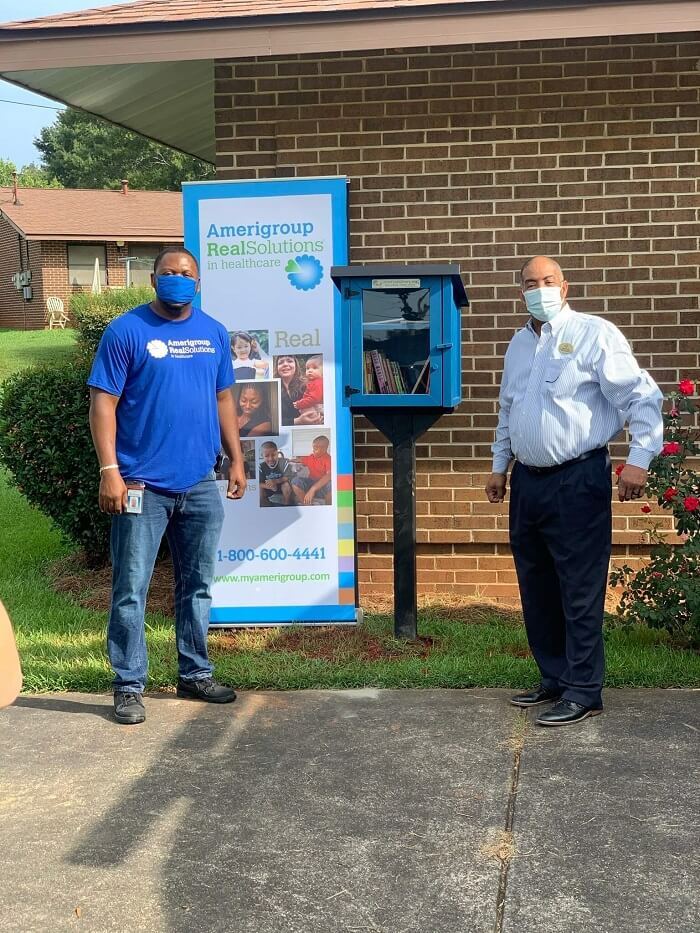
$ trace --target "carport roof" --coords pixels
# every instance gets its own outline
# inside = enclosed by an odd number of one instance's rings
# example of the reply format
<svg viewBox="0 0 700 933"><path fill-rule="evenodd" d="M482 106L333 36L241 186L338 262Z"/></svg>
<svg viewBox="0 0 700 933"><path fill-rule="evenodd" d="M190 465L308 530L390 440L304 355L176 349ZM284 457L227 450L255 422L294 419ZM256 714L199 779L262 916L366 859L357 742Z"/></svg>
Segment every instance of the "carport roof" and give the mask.
<svg viewBox="0 0 700 933"><path fill-rule="evenodd" d="M700 29L700 3L695 0L184 0L182 0L138 0L132 3L0 25L0 77L213 163L215 158L214 113L214 61L221 60L365 51L385 49L453 46L579 37L692 32Z"/></svg>

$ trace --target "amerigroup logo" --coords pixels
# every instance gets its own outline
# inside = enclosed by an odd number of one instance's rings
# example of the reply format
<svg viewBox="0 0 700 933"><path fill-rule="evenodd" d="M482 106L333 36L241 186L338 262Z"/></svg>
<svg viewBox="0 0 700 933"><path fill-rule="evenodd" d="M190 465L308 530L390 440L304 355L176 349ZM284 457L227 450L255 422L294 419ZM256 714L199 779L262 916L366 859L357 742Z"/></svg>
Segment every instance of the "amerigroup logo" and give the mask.
<svg viewBox="0 0 700 933"><path fill-rule="evenodd" d="M306 291L314 289L319 285L323 278L323 267L319 260L313 255L301 255L289 260L284 268L290 283L295 289Z"/></svg>
<svg viewBox="0 0 700 933"><path fill-rule="evenodd" d="M153 358L160 359L168 355L168 347L162 340L155 339L148 342L146 349Z"/></svg>

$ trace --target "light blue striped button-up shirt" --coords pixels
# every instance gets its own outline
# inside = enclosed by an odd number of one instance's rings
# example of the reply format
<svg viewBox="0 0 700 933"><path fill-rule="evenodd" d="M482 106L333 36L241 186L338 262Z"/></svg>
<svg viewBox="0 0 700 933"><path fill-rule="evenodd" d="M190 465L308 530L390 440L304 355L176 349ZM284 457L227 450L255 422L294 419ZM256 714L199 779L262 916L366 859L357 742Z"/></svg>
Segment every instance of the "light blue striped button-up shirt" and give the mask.
<svg viewBox="0 0 700 933"><path fill-rule="evenodd" d="M543 323L539 338L530 324L514 335L506 353L499 402L499 419L493 451L493 472L505 473L512 458L529 466L550 467L575 458L587 451L604 446L628 424L631 436L628 464L646 469L661 449L663 440L662 393L647 372L640 369L625 338L615 326L601 318L575 312L567 304L551 323Z"/></svg>

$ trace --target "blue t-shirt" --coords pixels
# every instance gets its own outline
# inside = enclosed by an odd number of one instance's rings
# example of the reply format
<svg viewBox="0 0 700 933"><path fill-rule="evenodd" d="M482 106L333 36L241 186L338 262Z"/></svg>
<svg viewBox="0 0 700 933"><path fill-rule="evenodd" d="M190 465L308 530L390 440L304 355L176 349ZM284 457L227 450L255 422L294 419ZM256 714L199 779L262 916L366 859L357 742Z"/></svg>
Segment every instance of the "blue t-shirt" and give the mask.
<svg viewBox="0 0 700 933"><path fill-rule="evenodd" d="M109 324L102 336L87 385L121 398L116 409L117 428L116 451L121 474L125 478L141 481L159 491L184 492L206 477L213 467L221 444L216 393L231 386L234 381L228 333L224 326L200 310L195 308L187 319L173 322L160 317L146 304L124 314Z"/></svg>

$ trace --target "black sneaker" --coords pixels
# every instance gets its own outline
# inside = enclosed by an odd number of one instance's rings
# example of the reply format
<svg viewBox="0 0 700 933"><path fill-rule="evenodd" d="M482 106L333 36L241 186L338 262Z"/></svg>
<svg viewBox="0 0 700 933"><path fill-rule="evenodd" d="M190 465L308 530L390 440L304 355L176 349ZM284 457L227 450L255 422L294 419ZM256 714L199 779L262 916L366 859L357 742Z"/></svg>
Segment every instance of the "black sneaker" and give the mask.
<svg viewBox="0 0 700 933"><path fill-rule="evenodd" d="M116 721L122 724L136 724L144 722L146 718L146 714L141 694L126 692L114 692L114 714Z"/></svg>
<svg viewBox="0 0 700 933"><path fill-rule="evenodd" d="M233 689L217 683L211 678L207 678L195 681L186 681L179 678L177 684L177 697L199 700L206 702L223 704L235 701L237 695Z"/></svg>

